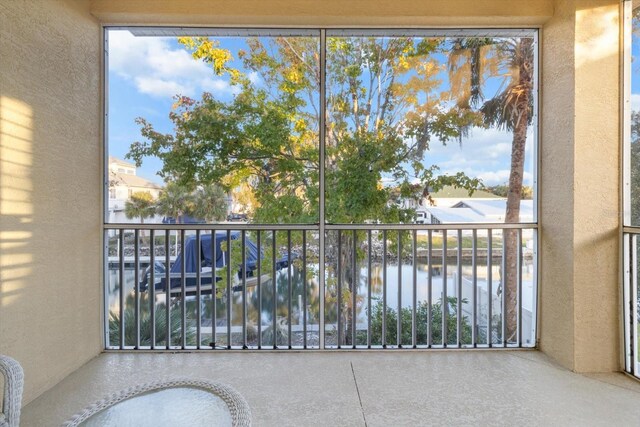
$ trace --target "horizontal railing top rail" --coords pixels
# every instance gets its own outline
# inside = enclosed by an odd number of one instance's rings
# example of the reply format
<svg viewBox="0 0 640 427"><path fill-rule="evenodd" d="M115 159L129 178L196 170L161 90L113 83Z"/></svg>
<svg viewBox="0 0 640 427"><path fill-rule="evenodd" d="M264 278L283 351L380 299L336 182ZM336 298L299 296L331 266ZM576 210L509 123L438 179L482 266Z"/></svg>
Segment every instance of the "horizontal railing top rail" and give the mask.
<svg viewBox="0 0 640 427"><path fill-rule="evenodd" d="M118 230L122 229L129 230L137 229L142 230L235 230L320 230L320 224L260 224L246 223L176 224L147 224L125 223L105 223L104 230ZM435 231L444 230L478 230L527 229L538 229L538 223L460 223L438 224L395 224L324 224L324 230L431 230Z"/></svg>
<svg viewBox="0 0 640 427"><path fill-rule="evenodd" d="M624 226L623 229L623 233L632 234L640 234L640 227L636 226Z"/></svg>

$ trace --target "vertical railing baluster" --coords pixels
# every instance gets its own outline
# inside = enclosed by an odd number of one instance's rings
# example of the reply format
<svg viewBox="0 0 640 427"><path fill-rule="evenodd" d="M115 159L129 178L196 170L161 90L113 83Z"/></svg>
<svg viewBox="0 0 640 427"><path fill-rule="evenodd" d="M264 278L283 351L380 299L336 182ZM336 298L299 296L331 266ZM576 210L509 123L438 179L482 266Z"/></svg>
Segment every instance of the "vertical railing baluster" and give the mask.
<svg viewBox="0 0 640 427"><path fill-rule="evenodd" d="M448 316L449 316L447 280L447 264L448 260L447 247L447 231L445 228L442 232L443 237L442 238L442 278L442 308L442 344L446 349L448 342Z"/></svg>
<svg viewBox="0 0 640 427"><path fill-rule="evenodd" d="M354 228L353 233L353 247L352 270L352 276L353 274L352 283L352 348L356 349L356 335L357 313L357 292L359 281L359 275L357 271L357 232Z"/></svg>
<svg viewBox="0 0 640 427"><path fill-rule="evenodd" d="M277 349L277 280L276 273L277 275L276 263L276 239L277 237L276 230L272 230L272 270L273 277L272 281L273 293L273 311L272 324L273 346L274 349Z"/></svg>
<svg viewBox="0 0 640 427"><path fill-rule="evenodd" d="M231 230L226 230L226 255L224 256L226 267L226 274L227 278L226 282L226 312L227 334L227 348L232 349L231 329L232 313L232 301L231 274L231 253L232 249L231 238Z"/></svg>
<svg viewBox="0 0 640 427"><path fill-rule="evenodd" d="M493 339L492 334L493 330L492 326L493 296L492 294L493 290L492 263L493 259L492 242L493 229L487 229L487 290L488 294L487 323L487 343L489 347L493 347Z"/></svg>
<svg viewBox="0 0 640 427"><path fill-rule="evenodd" d="M412 305L412 347L415 348L417 347L417 230L414 229L413 231L412 258Z"/></svg>
<svg viewBox="0 0 640 427"><path fill-rule="evenodd" d="M382 320L381 331L382 335L381 339L382 347L386 349L386 329L387 307L387 230L383 230L383 303Z"/></svg>
<svg viewBox="0 0 640 427"><path fill-rule="evenodd" d="M517 294L517 346L520 347L522 346L522 281L522 265L523 261L522 259L523 255L522 248L522 229L518 229L517 240L517 248L518 252L517 263L517 287L518 285Z"/></svg>
<svg viewBox="0 0 640 427"><path fill-rule="evenodd" d="M478 321L477 317L478 307L478 299L477 276L477 231L475 228L472 232L472 274L473 298L472 315L472 345L474 348L477 347L477 343Z"/></svg>
<svg viewBox="0 0 640 427"><path fill-rule="evenodd" d="M201 250L201 239L200 232L199 228L196 232L196 318L197 316L196 324L196 345L197 349L201 349L201 267L201 259L202 255ZM184 255L184 249L183 251L183 257Z"/></svg>
<svg viewBox="0 0 640 427"><path fill-rule="evenodd" d="M257 245L257 287L258 309L258 313L257 317L258 321L257 328L257 345L260 350L262 346L262 308L261 277L262 257L261 234L261 230L257 230L257 237L256 241Z"/></svg>
<svg viewBox="0 0 640 427"><path fill-rule="evenodd" d="M338 235L338 239L337 272L337 348L341 348L342 324L341 320L342 304L342 273L341 269L342 265L342 253L341 230L337 230Z"/></svg>
<svg viewBox="0 0 640 427"><path fill-rule="evenodd" d="M103 266L102 277L103 281L102 292L102 304L103 316L102 320L103 324L103 333L105 349L112 349L115 347L113 337L111 335L111 326L109 321L111 316L111 303L110 298L113 284L113 291L116 292L116 277L112 278L110 256L112 245L112 237L116 238L115 230L111 229L103 229L103 249L102 258ZM116 239L115 249L117 254L117 248L119 247Z"/></svg>
<svg viewBox="0 0 640 427"><path fill-rule="evenodd" d="M433 251L433 234L431 228L427 232L427 246L427 264L428 278L427 287L428 285L427 294L427 299L428 303L427 310L427 344L428 348L431 348L433 343L432 334L433 330L432 325L432 312L433 276L433 263L432 259Z"/></svg>
<svg viewBox="0 0 640 427"><path fill-rule="evenodd" d="M180 232L180 238L181 252L182 252L180 269L181 299L181 344L182 350L186 348L186 279L186 266L185 235L185 231L183 228Z"/></svg>
<svg viewBox="0 0 640 427"><path fill-rule="evenodd" d="M398 299L397 312L397 319L396 332L397 334L396 345L398 348L402 348L402 261L402 230L398 230L398 236L397 259L398 267L397 276L398 280L397 285L397 295Z"/></svg>
<svg viewBox="0 0 640 427"><path fill-rule="evenodd" d="M217 233L215 229L211 229L211 234L211 298L212 310L211 308L212 315L211 324L212 334L211 345L212 349L216 349L217 337L217 267Z"/></svg>
<svg viewBox="0 0 640 427"><path fill-rule="evenodd" d="M120 287L119 300L119 307L120 349L124 349L125 343L125 279L124 274L125 266L124 243L124 229L120 229L119 232L119 283Z"/></svg>
<svg viewBox="0 0 640 427"><path fill-rule="evenodd" d="M291 261L292 258L291 253L291 230L287 230L287 284L288 306L288 348L291 349L292 347L292 279L291 272L292 274Z"/></svg>
<svg viewBox="0 0 640 427"><path fill-rule="evenodd" d="M246 307L247 299L246 268L247 270L246 259L246 230L241 230L241 244L242 254L241 258L242 266L242 308L241 312L242 316L242 348L247 350L247 309Z"/></svg>
<svg viewBox="0 0 640 427"><path fill-rule="evenodd" d="M140 261L139 256L140 249L139 242L140 229L134 229L134 240L135 238L134 247L134 294L135 316L135 349L140 349L140 324L141 320L140 305L139 280Z"/></svg>
<svg viewBox="0 0 640 427"><path fill-rule="evenodd" d="M456 312L457 320L457 332L456 336L457 340L457 345L459 348L462 347L462 282L462 229L457 229L457 269L456 273L457 279L457 295L456 302L457 314Z"/></svg>
<svg viewBox="0 0 640 427"><path fill-rule="evenodd" d="M507 347L506 327L507 317L506 297L507 291L507 266L506 262L507 254L507 242L508 234L510 234L510 230L502 229L502 245L501 276L501 332L502 346Z"/></svg>
<svg viewBox="0 0 640 427"><path fill-rule="evenodd" d="M171 284L170 271L171 267L170 260L170 231L168 228L165 232L165 315L166 319L165 324L165 333L166 349L170 349L171 345L171 310L170 306L171 300Z"/></svg>
<svg viewBox="0 0 640 427"><path fill-rule="evenodd" d="M155 293L155 230L151 228L150 233L150 276L147 278L148 282L147 290L149 295L150 313L150 322L151 340L150 345L151 349L155 349L156 345L156 321L155 314L156 310Z"/></svg>
<svg viewBox="0 0 640 427"><path fill-rule="evenodd" d="M367 236L368 242L367 254L368 258L367 271L367 306L368 310L367 321L367 348L371 348L371 328L372 306L372 265L372 231L368 230Z"/></svg>
<svg viewBox="0 0 640 427"><path fill-rule="evenodd" d="M302 230L302 283L303 287L302 302L302 306L301 308L303 316L303 348L306 349L307 347L307 285L307 264L306 252L307 248L306 237L306 230Z"/></svg>

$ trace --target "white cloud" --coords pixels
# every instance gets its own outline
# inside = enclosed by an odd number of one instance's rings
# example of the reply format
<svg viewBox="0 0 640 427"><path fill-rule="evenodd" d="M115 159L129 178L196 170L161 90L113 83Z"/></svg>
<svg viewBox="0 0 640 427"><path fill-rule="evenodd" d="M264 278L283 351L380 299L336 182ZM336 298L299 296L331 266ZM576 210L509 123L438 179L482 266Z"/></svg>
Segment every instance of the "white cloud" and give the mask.
<svg viewBox="0 0 640 427"><path fill-rule="evenodd" d="M159 78L153 78L138 76L133 79L139 92L153 96L162 97L171 97L177 94L192 94L193 88L184 86L175 81L169 80L163 80Z"/></svg>
<svg viewBox="0 0 640 427"><path fill-rule="evenodd" d="M201 61L195 61L187 51L171 46L170 39L154 37L135 37L128 31L109 31L109 68L121 77L132 82L139 92L157 97L171 97L175 95L195 96L204 91L223 93L227 94L236 93L237 89L221 78L216 78L208 65Z"/></svg>
<svg viewBox="0 0 640 427"><path fill-rule="evenodd" d="M431 141L430 149L425 155L425 164L428 166L432 164L439 166L442 174L454 174L458 172L463 172L469 176L480 178L487 186L507 183L509 176L512 142L512 133L504 130L473 128L468 137L463 139L461 145L456 141L451 141L444 145L439 141ZM532 177L533 129L528 132L525 153L526 159L524 177L525 185L532 185Z"/></svg>
<svg viewBox="0 0 640 427"><path fill-rule="evenodd" d="M208 78L201 81L201 88L206 91L210 92L214 94L219 93L229 93L236 94L240 92L240 87L230 85L227 81L221 79L213 78Z"/></svg>

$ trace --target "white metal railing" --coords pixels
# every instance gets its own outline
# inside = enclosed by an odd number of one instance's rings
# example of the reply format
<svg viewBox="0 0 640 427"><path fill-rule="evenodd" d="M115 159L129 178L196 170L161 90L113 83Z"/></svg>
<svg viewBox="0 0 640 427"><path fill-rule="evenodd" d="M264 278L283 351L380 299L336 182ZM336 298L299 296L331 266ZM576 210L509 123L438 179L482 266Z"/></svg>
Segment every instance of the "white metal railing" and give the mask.
<svg viewBox="0 0 640 427"><path fill-rule="evenodd" d="M227 223L210 225L105 224L105 348L114 350L151 349L161 350L228 349L313 349L534 347L536 343L537 303L537 224L423 224L307 225L266 225Z"/></svg>

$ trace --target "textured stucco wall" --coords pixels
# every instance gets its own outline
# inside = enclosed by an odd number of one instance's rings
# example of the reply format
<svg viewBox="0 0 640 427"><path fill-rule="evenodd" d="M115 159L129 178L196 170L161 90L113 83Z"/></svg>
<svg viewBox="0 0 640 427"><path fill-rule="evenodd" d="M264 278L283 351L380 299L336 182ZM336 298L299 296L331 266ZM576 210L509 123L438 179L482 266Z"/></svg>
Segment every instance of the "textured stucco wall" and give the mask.
<svg viewBox="0 0 640 427"><path fill-rule="evenodd" d="M542 225L540 239L540 279L539 332L541 349L549 353L564 366L573 366L573 287L573 225L573 153L575 107L573 94L575 77L573 62L574 54L573 45L575 22L572 1L558 3L553 18L544 26L542 34L541 73L541 135L540 149L541 165L539 173L541 205L539 220Z"/></svg>
<svg viewBox="0 0 640 427"><path fill-rule="evenodd" d="M92 0L92 12L104 23L135 24L225 25L290 26L410 26L414 25L441 26L494 26L498 25L515 26L528 26L541 24L550 17L553 11L553 0L430 0L426 1L406 0L385 1L359 0L268 0L191 0L187 2L172 0L155 0L152 6L147 0Z"/></svg>
<svg viewBox="0 0 640 427"><path fill-rule="evenodd" d="M620 161L619 128L620 108L619 2L612 0L578 1L576 18L575 69L576 78L575 105L576 116L574 157L575 161L574 192L574 274L575 370L580 372L619 370L619 314L621 305L618 300L619 242L620 194L619 173Z"/></svg>
<svg viewBox="0 0 640 427"><path fill-rule="evenodd" d="M581 373L620 370L618 275L619 269L618 235L619 231L619 169L620 165L619 116L619 3L614 0L556 1L555 15L543 28L542 124L541 175L541 271L540 348L565 366Z"/></svg>
<svg viewBox="0 0 640 427"><path fill-rule="evenodd" d="M88 10L89 2L68 0L0 0L0 352L16 358L24 367L26 378L24 404L28 402L99 353L101 349L101 230L100 53L100 27Z"/></svg>

